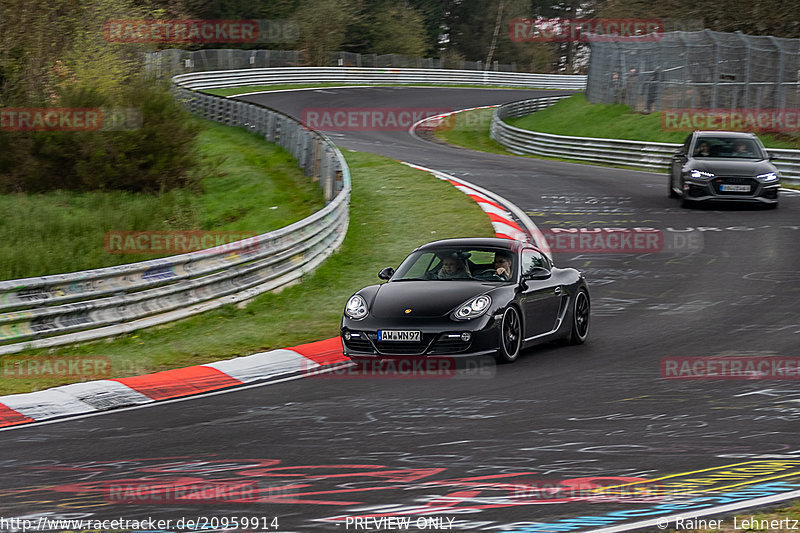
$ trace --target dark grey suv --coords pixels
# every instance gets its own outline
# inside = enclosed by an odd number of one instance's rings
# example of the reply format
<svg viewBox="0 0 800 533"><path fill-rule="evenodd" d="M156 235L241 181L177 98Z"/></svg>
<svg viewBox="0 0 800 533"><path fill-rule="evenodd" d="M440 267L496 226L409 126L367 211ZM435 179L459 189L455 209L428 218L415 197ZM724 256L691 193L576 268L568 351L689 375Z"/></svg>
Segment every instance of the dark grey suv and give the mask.
<svg viewBox="0 0 800 533"><path fill-rule="evenodd" d="M682 206L687 206L690 202L711 201L759 202L769 208L777 207L780 184L779 170L771 163L772 156L767 152L758 138L753 133L713 131L696 131L689 135L681 148L672 158L669 182L669 197L682 199Z"/></svg>

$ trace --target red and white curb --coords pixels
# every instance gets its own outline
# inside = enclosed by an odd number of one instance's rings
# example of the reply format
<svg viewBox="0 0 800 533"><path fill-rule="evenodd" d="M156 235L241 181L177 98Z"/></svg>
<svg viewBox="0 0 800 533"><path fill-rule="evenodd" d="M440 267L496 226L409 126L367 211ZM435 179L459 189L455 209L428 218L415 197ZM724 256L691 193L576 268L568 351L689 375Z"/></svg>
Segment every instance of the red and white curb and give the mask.
<svg viewBox="0 0 800 533"><path fill-rule="evenodd" d="M484 109L488 109L500 107L500 104L493 105L481 106L456 110L424 118L416 122L409 128L408 133L416 138L416 130L420 128L434 130L441 126L445 118L463 112Z"/></svg>
<svg viewBox="0 0 800 533"><path fill-rule="evenodd" d="M340 337L201 365L137 376L77 383L29 393L0 396L0 429L14 426L77 415L83 415L112 409L137 406L160 401L191 396L291 375L303 374L350 362L343 354ZM538 231L531 221L527 220L528 233L515 221L511 211L520 209L503 198L482 188L448 174L402 161L407 166L427 172L440 179L447 181L476 201L489 217L498 237L517 240L529 240L532 228Z"/></svg>
<svg viewBox="0 0 800 533"><path fill-rule="evenodd" d="M418 170L426 171L439 179L449 182L458 189L472 198L484 211L489 216L497 237L530 242L536 245L547 255L552 257L551 251L541 232L535 224L522 210L512 203L499 195L469 182L437 170L431 169L407 162L401 161L401 163ZM524 228L514 219L522 221Z"/></svg>
<svg viewBox="0 0 800 533"><path fill-rule="evenodd" d="M50 419L139 405L214 391L293 374L310 372L349 361L342 353L341 340L337 337L322 341L200 365L131 377L77 383L36 392L4 396L0 397L0 427L13 426Z"/></svg>

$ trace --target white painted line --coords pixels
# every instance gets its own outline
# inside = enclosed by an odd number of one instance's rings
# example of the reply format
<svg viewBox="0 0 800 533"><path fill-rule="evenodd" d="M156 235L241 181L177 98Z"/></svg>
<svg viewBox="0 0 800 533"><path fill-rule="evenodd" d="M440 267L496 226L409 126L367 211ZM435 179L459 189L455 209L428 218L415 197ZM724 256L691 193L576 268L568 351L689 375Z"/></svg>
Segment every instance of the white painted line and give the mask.
<svg viewBox="0 0 800 533"><path fill-rule="evenodd" d="M346 86L324 87L309 87L288 89L270 90L263 90L227 96L225 97L230 99L245 96L255 95L269 93L296 92L294 91L316 91L322 89L335 89L358 88L365 88L376 87L373 85L348 85Z"/></svg>
<svg viewBox="0 0 800 533"><path fill-rule="evenodd" d="M628 531L635 529L655 526L661 529L666 529L670 522L680 518L687 519L716 514L728 513L737 510L765 505L786 500L800 497L800 490L775 495L758 498L715 507L707 508L695 511L691 511L645 520L639 522L627 523L614 526L591 530L592 533L612 533ZM724 497L724 492L720 495Z"/></svg>

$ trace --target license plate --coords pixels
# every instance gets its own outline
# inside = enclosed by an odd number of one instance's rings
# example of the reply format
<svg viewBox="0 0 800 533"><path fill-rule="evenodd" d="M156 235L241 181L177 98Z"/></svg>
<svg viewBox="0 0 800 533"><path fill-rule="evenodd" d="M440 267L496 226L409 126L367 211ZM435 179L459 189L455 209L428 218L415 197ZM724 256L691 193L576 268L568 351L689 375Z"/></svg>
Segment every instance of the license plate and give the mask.
<svg viewBox="0 0 800 533"><path fill-rule="evenodd" d="M396 330L378 330L378 340L383 341L417 342L421 340L421 331Z"/></svg>
<svg viewBox="0 0 800 533"><path fill-rule="evenodd" d="M750 192L750 185L742 185L722 184L719 189L723 192Z"/></svg>

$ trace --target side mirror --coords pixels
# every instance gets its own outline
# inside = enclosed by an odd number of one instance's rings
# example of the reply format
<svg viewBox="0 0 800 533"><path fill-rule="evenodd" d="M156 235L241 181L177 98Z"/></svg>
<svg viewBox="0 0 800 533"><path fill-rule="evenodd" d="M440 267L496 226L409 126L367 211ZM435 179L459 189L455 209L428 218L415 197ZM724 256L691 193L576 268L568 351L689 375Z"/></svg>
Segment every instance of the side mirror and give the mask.
<svg viewBox="0 0 800 533"><path fill-rule="evenodd" d="M394 269L390 267L386 267L379 272L378 275L379 278L384 280L388 280L394 275L395 271Z"/></svg>
<svg viewBox="0 0 800 533"><path fill-rule="evenodd" d="M534 267L523 275L523 280L543 280L548 279L551 275L551 271L546 268L542 267Z"/></svg>
<svg viewBox="0 0 800 533"><path fill-rule="evenodd" d="M769 161L773 161L777 159L778 159L777 155L771 152L767 152L768 158Z"/></svg>

